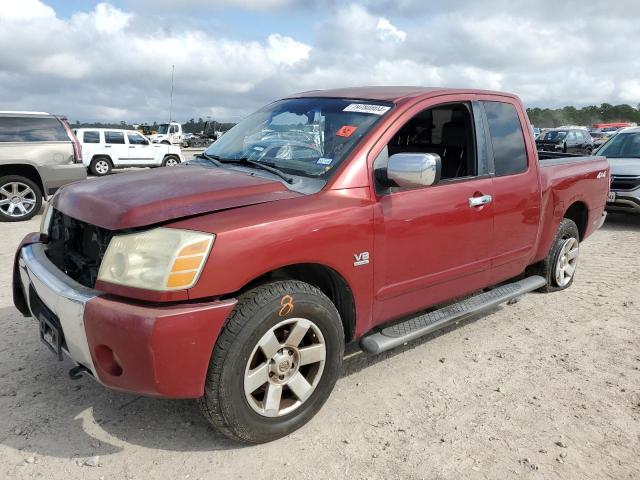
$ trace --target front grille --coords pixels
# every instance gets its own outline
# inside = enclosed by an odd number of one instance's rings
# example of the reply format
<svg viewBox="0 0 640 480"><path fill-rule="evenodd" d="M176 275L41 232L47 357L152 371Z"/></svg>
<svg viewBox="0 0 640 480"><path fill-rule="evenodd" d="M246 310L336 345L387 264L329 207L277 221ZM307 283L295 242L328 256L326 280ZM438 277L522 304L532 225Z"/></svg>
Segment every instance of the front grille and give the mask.
<svg viewBox="0 0 640 480"><path fill-rule="evenodd" d="M115 232L98 227L72 218L54 209L52 216L48 237L47 256L60 270L79 283L87 287L94 288L101 262L111 239Z"/></svg>
<svg viewBox="0 0 640 480"><path fill-rule="evenodd" d="M612 177L611 186L611 190L620 191L629 191L634 189L640 187L640 176L616 175Z"/></svg>

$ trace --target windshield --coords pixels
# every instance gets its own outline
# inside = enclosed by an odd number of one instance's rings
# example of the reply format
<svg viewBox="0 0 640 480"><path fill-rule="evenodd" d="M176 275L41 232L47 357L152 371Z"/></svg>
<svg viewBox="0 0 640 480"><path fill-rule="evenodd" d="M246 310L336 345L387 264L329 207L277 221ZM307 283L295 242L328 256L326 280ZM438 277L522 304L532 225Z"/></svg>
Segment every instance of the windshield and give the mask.
<svg viewBox="0 0 640 480"><path fill-rule="evenodd" d="M547 141L553 141L551 142L559 141L563 140L567 135L567 131L548 131L542 136L542 140Z"/></svg>
<svg viewBox="0 0 640 480"><path fill-rule="evenodd" d="M166 134L168 133L169 125L167 124L161 124L158 126L157 133L158 134Z"/></svg>
<svg viewBox="0 0 640 480"><path fill-rule="evenodd" d="M300 98L277 101L254 113L232 128L206 150L208 155L217 157L221 160L246 158L272 166L291 174L319 178L327 178L346 157L361 138L369 132L373 125L390 110L393 104L380 102L329 98Z"/></svg>
<svg viewBox="0 0 640 480"><path fill-rule="evenodd" d="M622 133L618 134L607 142L597 153L600 155L610 158L640 158L640 132L633 132L631 133Z"/></svg>

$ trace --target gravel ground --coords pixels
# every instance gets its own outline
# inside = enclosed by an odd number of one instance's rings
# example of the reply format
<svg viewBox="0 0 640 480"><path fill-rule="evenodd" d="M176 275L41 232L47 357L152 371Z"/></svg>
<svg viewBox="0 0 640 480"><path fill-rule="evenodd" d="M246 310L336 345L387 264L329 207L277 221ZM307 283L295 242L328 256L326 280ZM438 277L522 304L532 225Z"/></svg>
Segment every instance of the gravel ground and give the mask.
<svg viewBox="0 0 640 480"><path fill-rule="evenodd" d="M288 437L270 444L249 447L231 443L209 428L192 401L170 401L133 396L109 391L88 379L73 381L66 375L71 363L58 363L39 341L35 324L15 311L10 295L11 263L15 246L23 235L38 228L39 217L24 224L0 224L3 245L0 257L0 379L0 478L93 479L156 478L181 478L423 479L500 479L525 478L578 479L640 479L640 298L639 219L612 215L603 228L584 244L575 285L564 293L527 295L518 303L378 357L367 357L352 349L345 362L344 374L326 405L308 425Z"/></svg>

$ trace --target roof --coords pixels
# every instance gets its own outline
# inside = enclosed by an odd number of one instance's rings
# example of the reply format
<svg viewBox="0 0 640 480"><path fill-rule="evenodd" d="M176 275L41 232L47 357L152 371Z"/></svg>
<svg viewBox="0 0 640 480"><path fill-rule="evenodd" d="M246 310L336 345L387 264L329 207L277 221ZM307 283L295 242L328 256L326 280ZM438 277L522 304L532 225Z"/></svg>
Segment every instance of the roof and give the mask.
<svg viewBox="0 0 640 480"><path fill-rule="evenodd" d="M428 97L446 94L489 94L513 97L515 96L502 92L468 89L459 89L432 87L404 86L364 86L362 87L351 87L323 90L312 90L291 95L286 98L307 98L314 97L337 98L362 99L381 101L386 101L396 103L400 101L420 97Z"/></svg>
<svg viewBox="0 0 640 480"><path fill-rule="evenodd" d="M79 131L82 130L103 131L116 131L131 132L135 132L139 133L139 131L135 129L126 129L114 127L115 128L103 127L80 127L75 129Z"/></svg>
<svg viewBox="0 0 640 480"><path fill-rule="evenodd" d="M40 115L38 116L46 115L50 115L50 114L46 112L26 111L0 111L0 115Z"/></svg>

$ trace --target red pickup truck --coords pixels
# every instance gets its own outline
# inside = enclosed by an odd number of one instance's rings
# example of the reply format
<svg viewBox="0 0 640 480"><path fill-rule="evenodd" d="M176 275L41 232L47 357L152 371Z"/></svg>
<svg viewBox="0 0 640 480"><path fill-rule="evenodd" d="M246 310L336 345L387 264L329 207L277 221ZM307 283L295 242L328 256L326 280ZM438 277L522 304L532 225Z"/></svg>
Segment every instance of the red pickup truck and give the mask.
<svg viewBox="0 0 640 480"><path fill-rule="evenodd" d="M602 225L609 186L609 166L606 158L550 155L539 160L525 111L517 96L487 91L396 87L368 87L302 93L272 103L246 118L193 160L173 168L124 174L68 185L54 197L44 216L41 231L25 238L15 256L14 303L24 315L37 318L41 340L61 359L66 354L73 360L72 378L86 373L109 388L140 394L198 400L205 418L226 435L247 442L264 442L286 435L310 420L326 400L340 375L345 343L358 340L364 352L375 353L398 346L443 326L534 290L552 291L567 288L574 278L580 243Z"/></svg>

